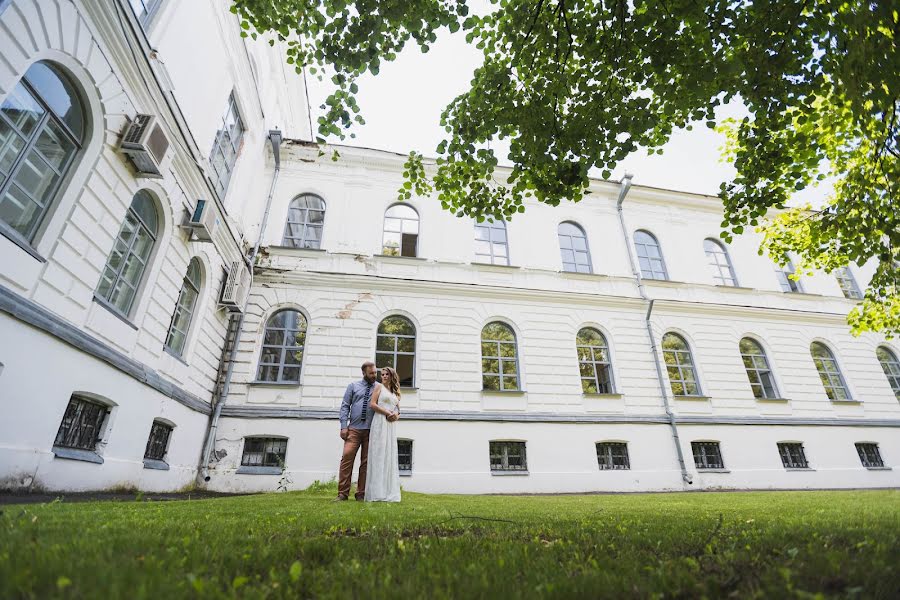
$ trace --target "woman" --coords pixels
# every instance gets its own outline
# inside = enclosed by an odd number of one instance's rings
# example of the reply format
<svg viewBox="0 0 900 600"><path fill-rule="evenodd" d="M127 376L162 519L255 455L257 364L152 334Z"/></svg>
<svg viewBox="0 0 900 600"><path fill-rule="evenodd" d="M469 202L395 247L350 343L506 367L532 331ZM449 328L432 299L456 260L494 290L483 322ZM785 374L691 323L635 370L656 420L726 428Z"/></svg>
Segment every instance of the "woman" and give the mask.
<svg viewBox="0 0 900 600"><path fill-rule="evenodd" d="M373 413L368 446L368 466L365 496L365 501L378 501L397 502L401 501L397 442L395 421L389 421L388 417L399 413L399 400L400 396L399 381L396 371L388 366L382 369L382 385L377 387L373 393L370 402L370 409Z"/></svg>

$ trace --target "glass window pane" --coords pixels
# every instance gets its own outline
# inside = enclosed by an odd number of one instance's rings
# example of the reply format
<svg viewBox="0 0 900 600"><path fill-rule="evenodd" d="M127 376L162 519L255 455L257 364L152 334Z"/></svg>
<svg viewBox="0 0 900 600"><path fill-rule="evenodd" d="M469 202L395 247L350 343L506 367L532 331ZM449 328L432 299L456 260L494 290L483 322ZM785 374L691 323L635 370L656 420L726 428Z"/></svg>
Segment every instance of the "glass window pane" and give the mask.
<svg viewBox="0 0 900 600"><path fill-rule="evenodd" d="M42 100L47 103L55 115L61 119L72 132L79 141L83 136L84 119L82 107L74 88L67 78L47 63L39 61L33 64L25 74L25 78L33 87Z"/></svg>
<svg viewBox="0 0 900 600"><path fill-rule="evenodd" d="M28 240L32 231L36 225L41 212L41 206L36 203L24 192L15 185L11 185L0 200L0 221L5 223Z"/></svg>
<svg viewBox="0 0 900 600"><path fill-rule="evenodd" d="M41 105L20 82L4 101L1 108L2 112L23 135L30 136L33 132L36 125L44 115L45 111Z"/></svg>

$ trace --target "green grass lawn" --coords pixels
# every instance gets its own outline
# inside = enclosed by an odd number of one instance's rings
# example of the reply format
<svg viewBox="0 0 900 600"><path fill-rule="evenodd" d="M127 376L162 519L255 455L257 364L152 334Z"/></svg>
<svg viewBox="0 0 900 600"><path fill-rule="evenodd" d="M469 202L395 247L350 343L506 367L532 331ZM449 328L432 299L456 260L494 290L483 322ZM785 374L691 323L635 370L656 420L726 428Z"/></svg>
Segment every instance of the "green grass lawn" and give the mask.
<svg viewBox="0 0 900 600"><path fill-rule="evenodd" d="M131 597L329 597L352 598L424 597L436 598L595 597L808 597L809 593L838 597L900 598L900 491L693 493L517 497L499 496L437 496L406 493L402 504L331 503L336 490L327 486L305 492L171 502L63 502L0 506L0 598L63 596L89 598Z"/></svg>

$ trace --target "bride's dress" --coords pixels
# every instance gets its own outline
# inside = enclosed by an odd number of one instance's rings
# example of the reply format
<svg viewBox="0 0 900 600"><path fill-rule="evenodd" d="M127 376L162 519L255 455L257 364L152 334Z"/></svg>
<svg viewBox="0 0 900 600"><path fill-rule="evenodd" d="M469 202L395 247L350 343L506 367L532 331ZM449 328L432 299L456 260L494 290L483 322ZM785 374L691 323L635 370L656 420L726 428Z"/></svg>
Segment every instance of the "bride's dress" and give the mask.
<svg viewBox="0 0 900 600"><path fill-rule="evenodd" d="M378 501L399 502L401 498L396 430L396 422L388 422L384 415L376 412L371 423L368 447L368 461L365 501ZM397 410L398 398L382 385L378 400L379 406L393 412Z"/></svg>

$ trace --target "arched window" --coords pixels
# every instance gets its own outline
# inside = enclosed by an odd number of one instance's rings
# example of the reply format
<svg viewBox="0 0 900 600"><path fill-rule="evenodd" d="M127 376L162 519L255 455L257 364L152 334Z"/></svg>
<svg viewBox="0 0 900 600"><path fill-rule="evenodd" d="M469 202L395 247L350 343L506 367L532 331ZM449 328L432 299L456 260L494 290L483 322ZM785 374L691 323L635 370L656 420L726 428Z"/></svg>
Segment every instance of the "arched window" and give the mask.
<svg viewBox="0 0 900 600"><path fill-rule="evenodd" d="M416 257L419 231L419 219L418 214L411 206L404 204L396 204L388 209L385 214L383 245L382 254L390 256Z"/></svg>
<svg viewBox="0 0 900 600"><path fill-rule="evenodd" d="M386 366L394 368L397 372L399 383L402 387L414 387L416 335L415 327L406 317L396 315L385 318L379 325L377 330L376 351L376 363L379 369Z"/></svg>
<svg viewBox="0 0 900 600"><path fill-rule="evenodd" d="M740 352L755 398L760 399L771 399L778 398L778 393L775 384L774 378L764 351L760 344L752 338L746 337L739 342Z"/></svg>
<svg viewBox="0 0 900 600"><path fill-rule="evenodd" d="M483 389L502 391L519 390L519 382L516 337L511 327L501 322L491 322L483 328L481 336Z"/></svg>
<svg viewBox="0 0 900 600"><path fill-rule="evenodd" d="M579 225L571 222L564 222L559 224L558 233L562 262L564 271L571 272L592 273L592 266L590 253L585 232Z"/></svg>
<svg viewBox="0 0 900 600"><path fill-rule="evenodd" d="M182 285L172 318L165 346L175 354L179 356L183 354L186 340L200 291L201 279L201 267L199 259L194 256L190 262L185 276L183 280Z"/></svg>
<svg viewBox="0 0 900 600"><path fill-rule="evenodd" d="M312 194L303 194L292 201L289 207L282 245L297 248L303 248L320 249L322 234L325 212L325 202L319 197Z"/></svg>
<svg viewBox="0 0 900 600"><path fill-rule="evenodd" d="M508 241L505 222L501 221L487 221L475 224L475 247L476 261L489 264L509 265Z"/></svg>
<svg viewBox="0 0 900 600"><path fill-rule="evenodd" d="M706 239L704 242L704 248L715 283L719 285L732 286L737 286L737 282L731 262L725 247L717 241L712 239Z"/></svg>
<svg viewBox="0 0 900 600"><path fill-rule="evenodd" d="M146 190L139 190L134 196L111 252L107 261L97 289L96 294L125 316L129 314L148 265L158 234L159 219L155 199Z"/></svg>
<svg viewBox="0 0 900 600"><path fill-rule="evenodd" d="M277 312L270 317L265 328L257 376L258 381L299 383L307 329L307 321L303 314L295 310L286 309Z"/></svg>
<svg viewBox="0 0 900 600"><path fill-rule="evenodd" d="M700 396L700 389L692 355L689 347L682 337L674 333L667 333L662 338L663 355L669 378L672 392L674 396Z"/></svg>
<svg viewBox="0 0 900 600"><path fill-rule="evenodd" d="M776 265L775 272L780 284L782 291L787 293L792 292L801 292L802 290L799 281L793 279L790 277L796 273L793 263L788 257L786 264L782 267Z"/></svg>
<svg viewBox="0 0 900 600"><path fill-rule="evenodd" d="M876 350L877 357L895 395L898 400L900 400L900 361L899 363L897 357L889 348L880 345Z"/></svg>
<svg viewBox="0 0 900 600"><path fill-rule="evenodd" d="M862 295L849 266L836 268L833 272L845 297L849 299L861 299Z"/></svg>
<svg viewBox="0 0 900 600"><path fill-rule="evenodd" d="M649 279L664 280L668 280L668 275L658 241L653 235L646 231L642 230L637 230L634 235L634 243L638 259L642 277Z"/></svg>
<svg viewBox="0 0 900 600"><path fill-rule="evenodd" d="M583 328L577 333L576 343L583 393L613 393L614 390L608 346L605 338L600 332L593 328Z"/></svg>
<svg viewBox="0 0 900 600"><path fill-rule="evenodd" d="M846 400L850 399L850 395L843 377L835 359L831 351L823 344L819 342L813 342L810 348L812 357L819 374L827 395L830 400Z"/></svg>
<svg viewBox="0 0 900 600"><path fill-rule="evenodd" d="M77 153L83 145L86 126L85 110L74 85L66 76L50 63L41 61L33 64L13 89L0 107L0 228L30 244L34 237Z"/></svg>

